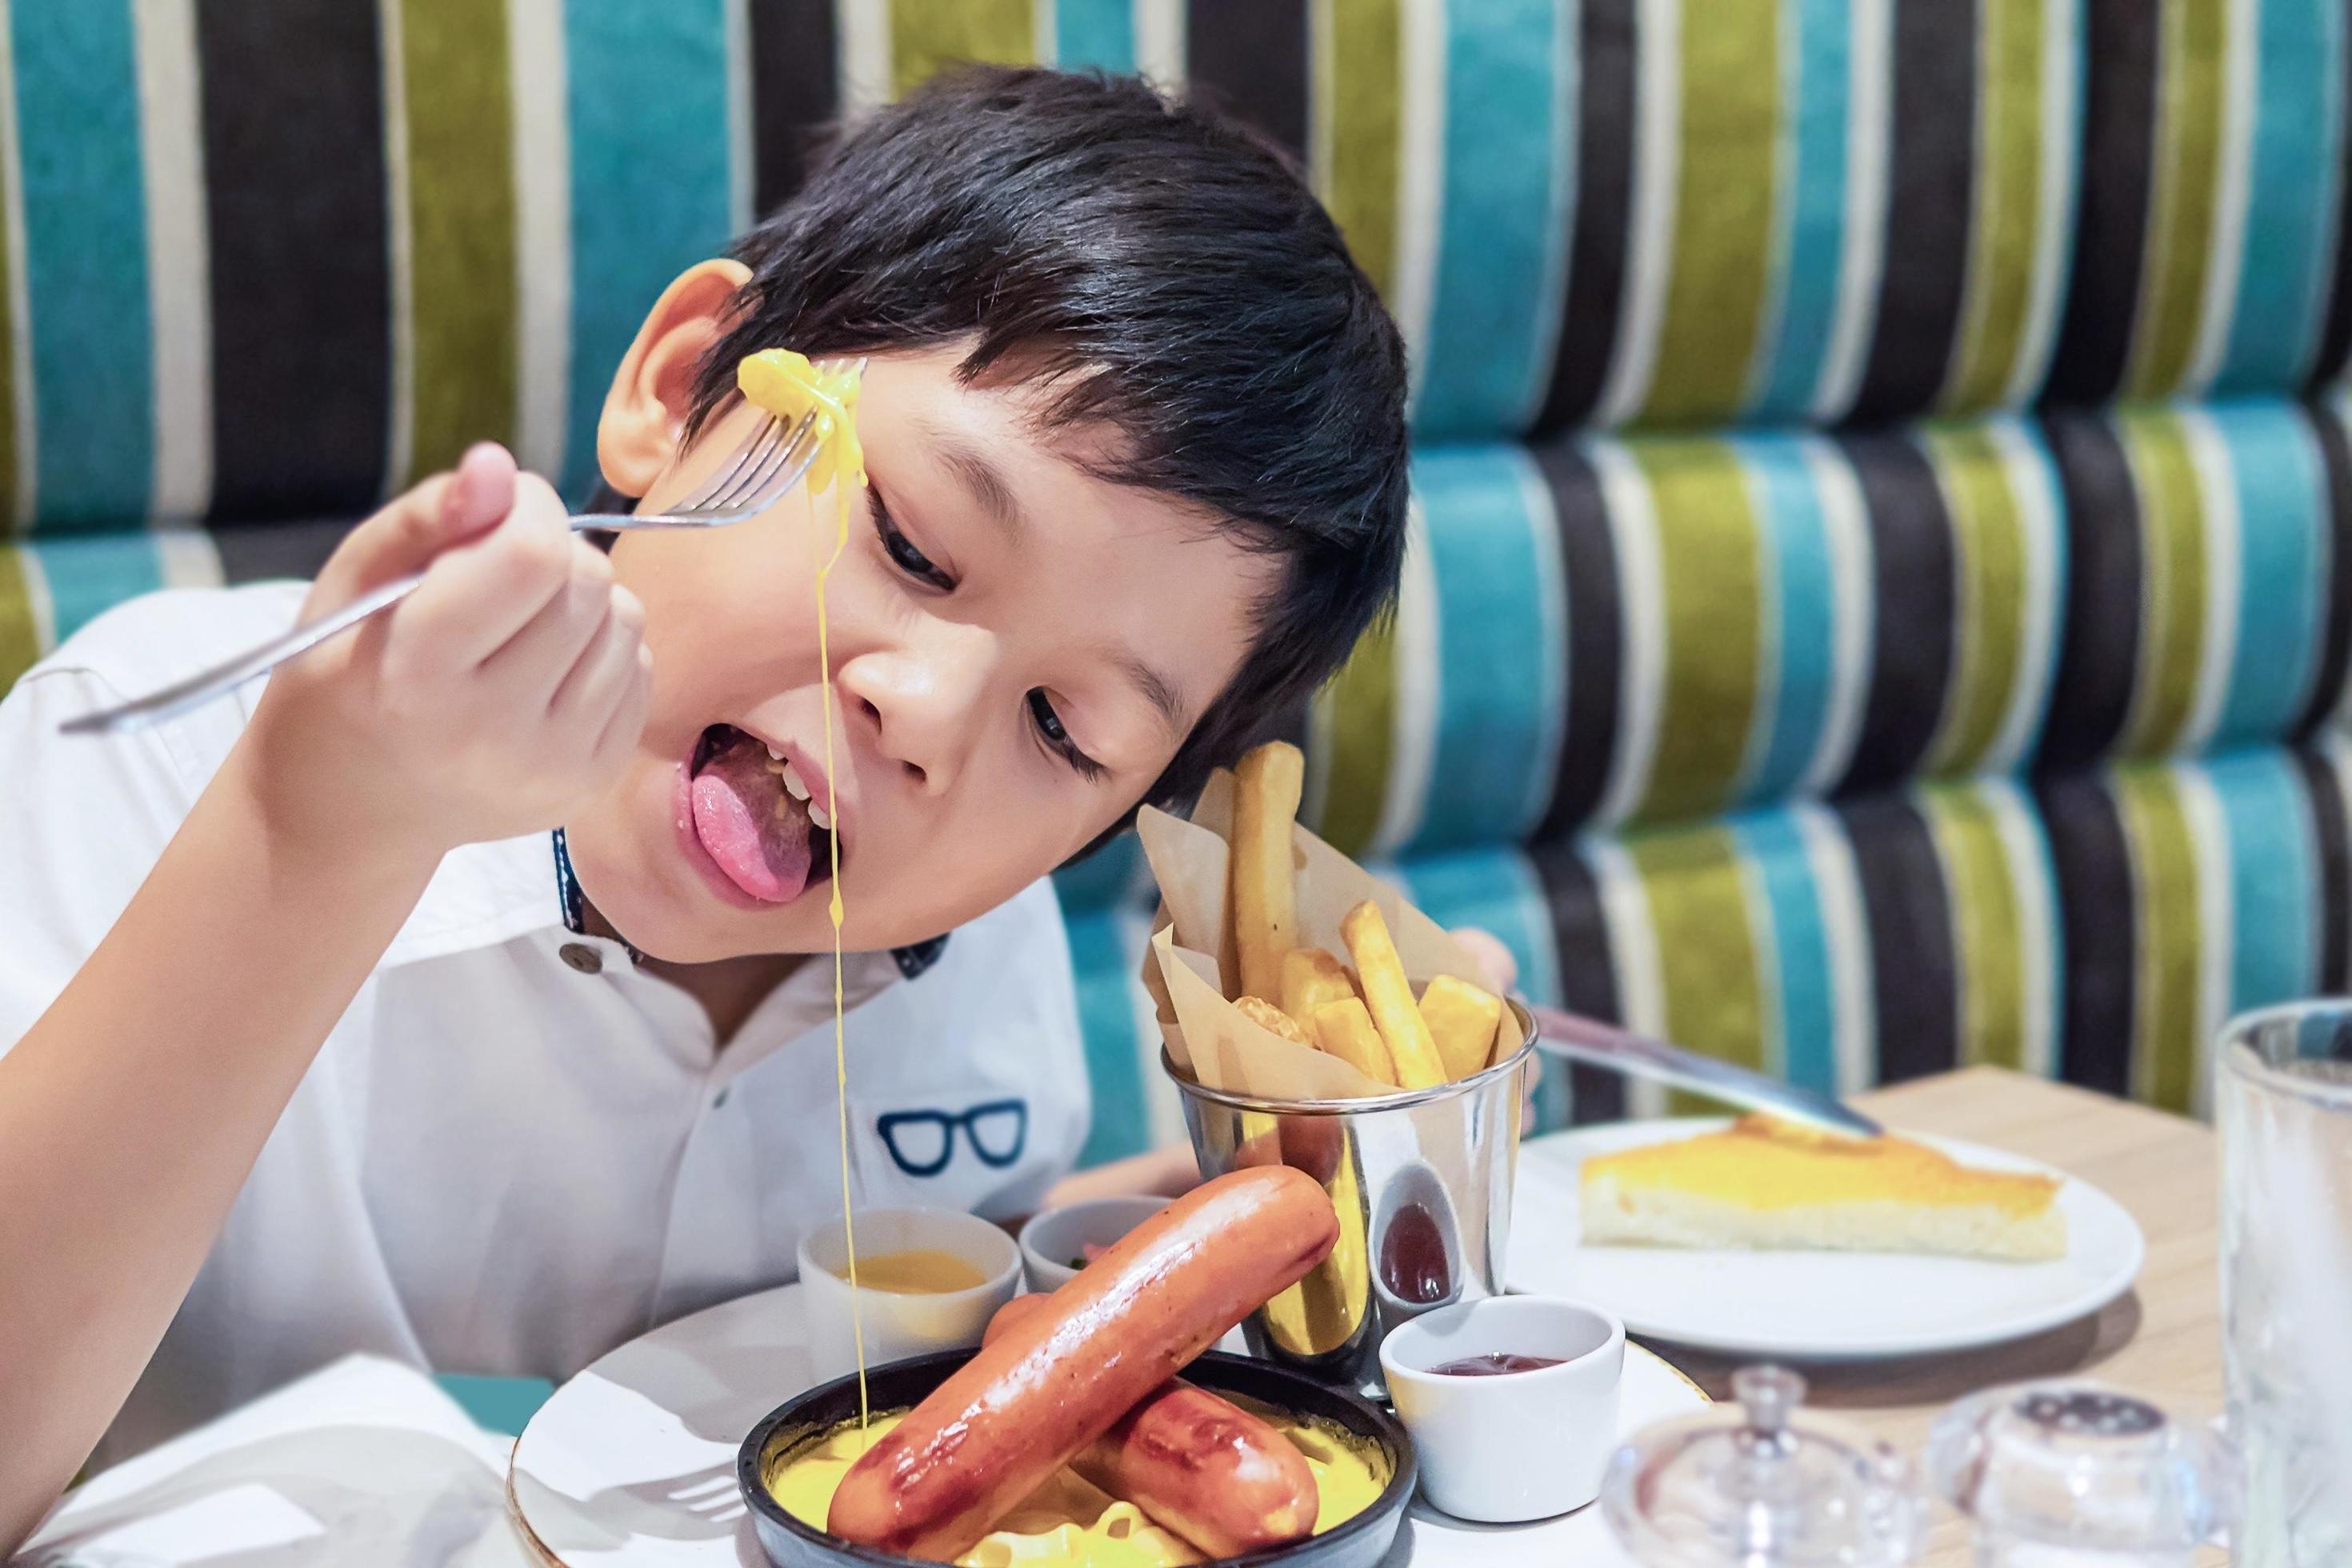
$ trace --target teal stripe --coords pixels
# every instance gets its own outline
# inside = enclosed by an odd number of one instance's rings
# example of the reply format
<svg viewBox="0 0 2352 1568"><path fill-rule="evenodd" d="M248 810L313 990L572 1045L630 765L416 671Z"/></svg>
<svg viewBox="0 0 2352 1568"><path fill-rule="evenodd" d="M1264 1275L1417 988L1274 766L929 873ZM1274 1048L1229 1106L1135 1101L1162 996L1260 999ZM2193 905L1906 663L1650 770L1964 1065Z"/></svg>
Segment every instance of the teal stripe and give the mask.
<svg viewBox="0 0 2352 1568"><path fill-rule="evenodd" d="M1564 271L1573 210L1576 73L1565 64L1564 39L1575 37L1579 0L1480 0L1447 6L1442 219L1430 317L1415 405L1416 429L1430 435L1491 435L1521 429L1531 422L1545 393L1565 287Z"/></svg>
<svg viewBox="0 0 2352 1568"><path fill-rule="evenodd" d="M1562 658L1546 650L1545 566L1536 552L1556 548L1557 531L1530 516L1525 458L1515 447L1424 448L1413 462L1412 481L1423 509L1438 595L1439 713L1433 745L1442 764L1414 843L1421 850L1515 839L1527 825L1529 801L1540 795L1550 763L1544 740L1561 700Z"/></svg>
<svg viewBox="0 0 2352 1568"><path fill-rule="evenodd" d="M1075 914L1066 920L1092 1100L1092 1118L1078 1163L1082 1168L1143 1152L1149 1142L1149 1118L1137 1033L1135 992L1137 968L1122 939L1122 916L1114 910Z"/></svg>
<svg viewBox="0 0 2352 1568"><path fill-rule="evenodd" d="M1149 872L1139 837L1127 833L1086 859L1068 865L1054 873L1055 888L1065 911L1089 910L1118 906L1133 907L1148 898Z"/></svg>
<svg viewBox="0 0 2352 1568"><path fill-rule="evenodd" d="M133 523L144 521L150 506L153 403L148 310L143 187L131 7L125 0L53 0L11 6L36 430L37 510L44 523Z"/></svg>
<svg viewBox="0 0 2352 1568"><path fill-rule="evenodd" d="M1392 872L1411 901L1448 931L1470 926L1492 933L1510 950L1518 965L1518 994L1538 1005L1557 1005L1560 1001L1557 951L1548 900L1531 865L1515 849L1486 849L1413 858ZM1569 1114L1569 1083L1564 1063L1548 1059L1536 1092L1537 1128L1565 1126Z"/></svg>
<svg viewBox="0 0 2352 1568"><path fill-rule="evenodd" d="M2290 731L2305 699L2320 640L2318 596L2323 593L2323 533L2331 524L2319 449L2304 411L2287 405L2265 403L2214 405L2207 411L2229 454L2233 473L2238 519L2240 576L2236 639L2227 689L2213 741L2216 746L2283 738Z"/></svg>
<svg viewBox="0 0 2352 1568"><path fill-rule="evenodd" d="M1133 0L1055 0L1055 64L1065 69L1096 68L1113 72L1130 72L1136 68Z"/></svg>
<svg viewBox="0 0 2352 1568"><path fill-rule="evenodd" d="M1809 437L1760 436L1738 439L1734 449L1747 472L1761 527L1777 649L1777 668L1770 676L1768 740L1746 797L1753 803L1781 798L1798 782L1815 752L1828 712L1833 682L1835 602L1825 518L1806 454Z"/></svg>
<svg viewBox="0 0 2352 1568"><path fill-rule="evenodd" d="M673 278L698 260L720 254L730 237L726 0L668 0L651 9L640 0L571 0L564 9L572 177L572 329L565 493L578 501L595 481L595 429L613 375L649 310Z"/></svg>
<svg viewBox="0 0 2352 1568"><path fill-rule="evenodd" d="M2317 987L2313 826L2300 775L2284 752L2268 751L2242 753L2214 761L2206 768L2225 823L2233 910L2230 1009L2232 1013L2310 994Z"/></svg>
<svg viewBox="0 0 2352 1568"><path fill-rule="evenodd" d="M1778 994L1779 1026L1783 1047L1785 1077L1792 1083L1823 1091L1835 1091L1835 996L1825 928L1805 847L1792 815L1780 811L1746 815L1731 820L1734 841L1759 886L1770 924L1772 987Z"/></svg>
<svg viewBox="0 0 2352 1568"><path fill-rule="evenodd" d="M1832 332L1843 250L1849 83L1849 0L1795 0L1782 8L1782 28L1794 31L1793 47L1783 48L1781 102L1797 108L1782 116L1779 133L1789 142L1786 207L1781 218L1787 236L1778 268L1778 312L1769 363L1752 411L1762 417L1802 417L1810 412Z"/></svg>
<svg viewBox="0 0 2352 1568"><path fill-rule="evenodd" d="M163 586L156 535L138 529L84 532L69 535L35 536L26 542L37 559L51 596L56 639L61 643L98 615L131 598Z"/></svg>
<svg viewBox="0 0 2352 1568"><path fill-rule="evenodd" d="M2341 146L2344 133L2340 58L2345 43L2340 0L2263 0L2258 7L2255 119L2249 153L2247 207L2241 245L2241 268L2227 347L2215 390L2284 389L2300 379L2319 338L2323 278L2333 242L2335 202L2340 198Z"/></svg>

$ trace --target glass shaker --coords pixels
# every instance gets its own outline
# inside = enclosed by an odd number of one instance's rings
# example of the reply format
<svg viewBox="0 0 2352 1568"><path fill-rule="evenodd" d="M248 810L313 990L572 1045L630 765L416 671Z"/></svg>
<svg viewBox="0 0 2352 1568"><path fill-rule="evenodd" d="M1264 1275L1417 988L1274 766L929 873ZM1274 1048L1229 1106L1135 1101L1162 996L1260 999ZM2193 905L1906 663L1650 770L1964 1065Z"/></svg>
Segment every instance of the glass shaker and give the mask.
<svg viewBox="0 0 2352 1568"><path fill-rule="evenodd" d="M1961 1401L1940 1416L1930 1436L1926 1462L1932 1488L1973 1521L1976 1562L1982 1568L2187 1568L2198 1549L2227 1526L2234 1510L2236 1468L2225 1443L2210 1426L2177 1421L2146 1400L2094 1382L2053 1381L1999 1387Z"/></svg>
<svg viewBox="0 0 2352 1568"><path fill-rule="evenodd" d="M1926 1506L1907 1461L1893 1448L1844 1423L1800 1409L1805 1381L1792 1371L1769 1365L1743 1368L1731 1380L1736 1405L1641 1430L1612 1459L1601 1493L1603 1513L1626 1552L1647 1568L1881 1568L1912 1562L1924 1541Z"/></svg>

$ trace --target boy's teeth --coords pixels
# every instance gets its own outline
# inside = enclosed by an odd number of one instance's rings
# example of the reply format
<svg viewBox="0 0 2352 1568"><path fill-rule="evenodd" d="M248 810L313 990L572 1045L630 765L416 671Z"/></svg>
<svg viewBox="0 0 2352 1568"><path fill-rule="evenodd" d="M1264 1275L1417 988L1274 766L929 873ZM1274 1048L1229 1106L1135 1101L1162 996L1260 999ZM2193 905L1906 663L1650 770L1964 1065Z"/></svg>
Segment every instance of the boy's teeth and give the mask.
<svg viewBox="0 0 2352 1568"><path fill-rule="evenodd" d="M784 760L782 754L779 749L771 745L766 748L771 761L781 763Z"/></svg>
<svg viewBox="0 0 2352 1568"><path fill-rule="evenodd" d="M781 772L781 775L785 790L794 800L805 802L811 798L811 790L801 779L797 772L790 763L785 763Z"/></svg>
<svg viewBox="0 0 2352 1568"><path fill-rule="evenodd" d="M824 808L812 802L809 805L808 812L811 822L818 829L830 830L833 825L830 817Z"/></svg>

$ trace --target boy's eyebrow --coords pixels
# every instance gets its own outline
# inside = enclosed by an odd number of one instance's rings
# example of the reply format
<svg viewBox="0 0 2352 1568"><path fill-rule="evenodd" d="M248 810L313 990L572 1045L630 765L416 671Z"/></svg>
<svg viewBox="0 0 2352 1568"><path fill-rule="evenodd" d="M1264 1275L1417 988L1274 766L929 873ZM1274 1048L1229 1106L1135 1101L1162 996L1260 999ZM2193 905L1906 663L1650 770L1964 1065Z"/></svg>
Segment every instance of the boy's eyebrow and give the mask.
<svg viewBox="0 0 2352 1568"><path fill-rule="evenodd" d="M1187 731L1186 703L1171 681L1133 652L1124 648L1114 648L1107 652L1108 660L1139 690L1161 719L1168 731L1181 742Z"/></svg>
<svg viewBox="0 0 2352 1568"><path fill-rule="evenodd" d="M1025 527L1025 518L1009 483L995 462L977 447L966 443L961 437L930 421L918 419L919 428L944 462L958 476L983 510L992 515L1017 543Z"/></svg>

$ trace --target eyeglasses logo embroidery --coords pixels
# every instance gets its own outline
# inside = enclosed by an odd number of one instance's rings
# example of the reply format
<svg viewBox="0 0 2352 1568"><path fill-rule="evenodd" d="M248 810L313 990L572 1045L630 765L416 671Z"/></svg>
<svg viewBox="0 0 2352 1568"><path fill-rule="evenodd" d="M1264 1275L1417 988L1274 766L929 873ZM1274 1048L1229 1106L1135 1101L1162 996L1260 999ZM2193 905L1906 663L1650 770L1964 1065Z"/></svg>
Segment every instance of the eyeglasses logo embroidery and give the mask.
<svg viewBox="0 0 2352 1568"><path fill-rule="evenodd" d="M1014 1165L1025 1150L1027 1118L1026 1100L1010 1099L980 1103L960 1112L928 1110L888 1112L878 1117L876 1126L894 1163L905 1173L920 1178L933 1177L945 1171L954 1157L957 1132L960 1128L982 1165L1000 1170Z"/></svg>

